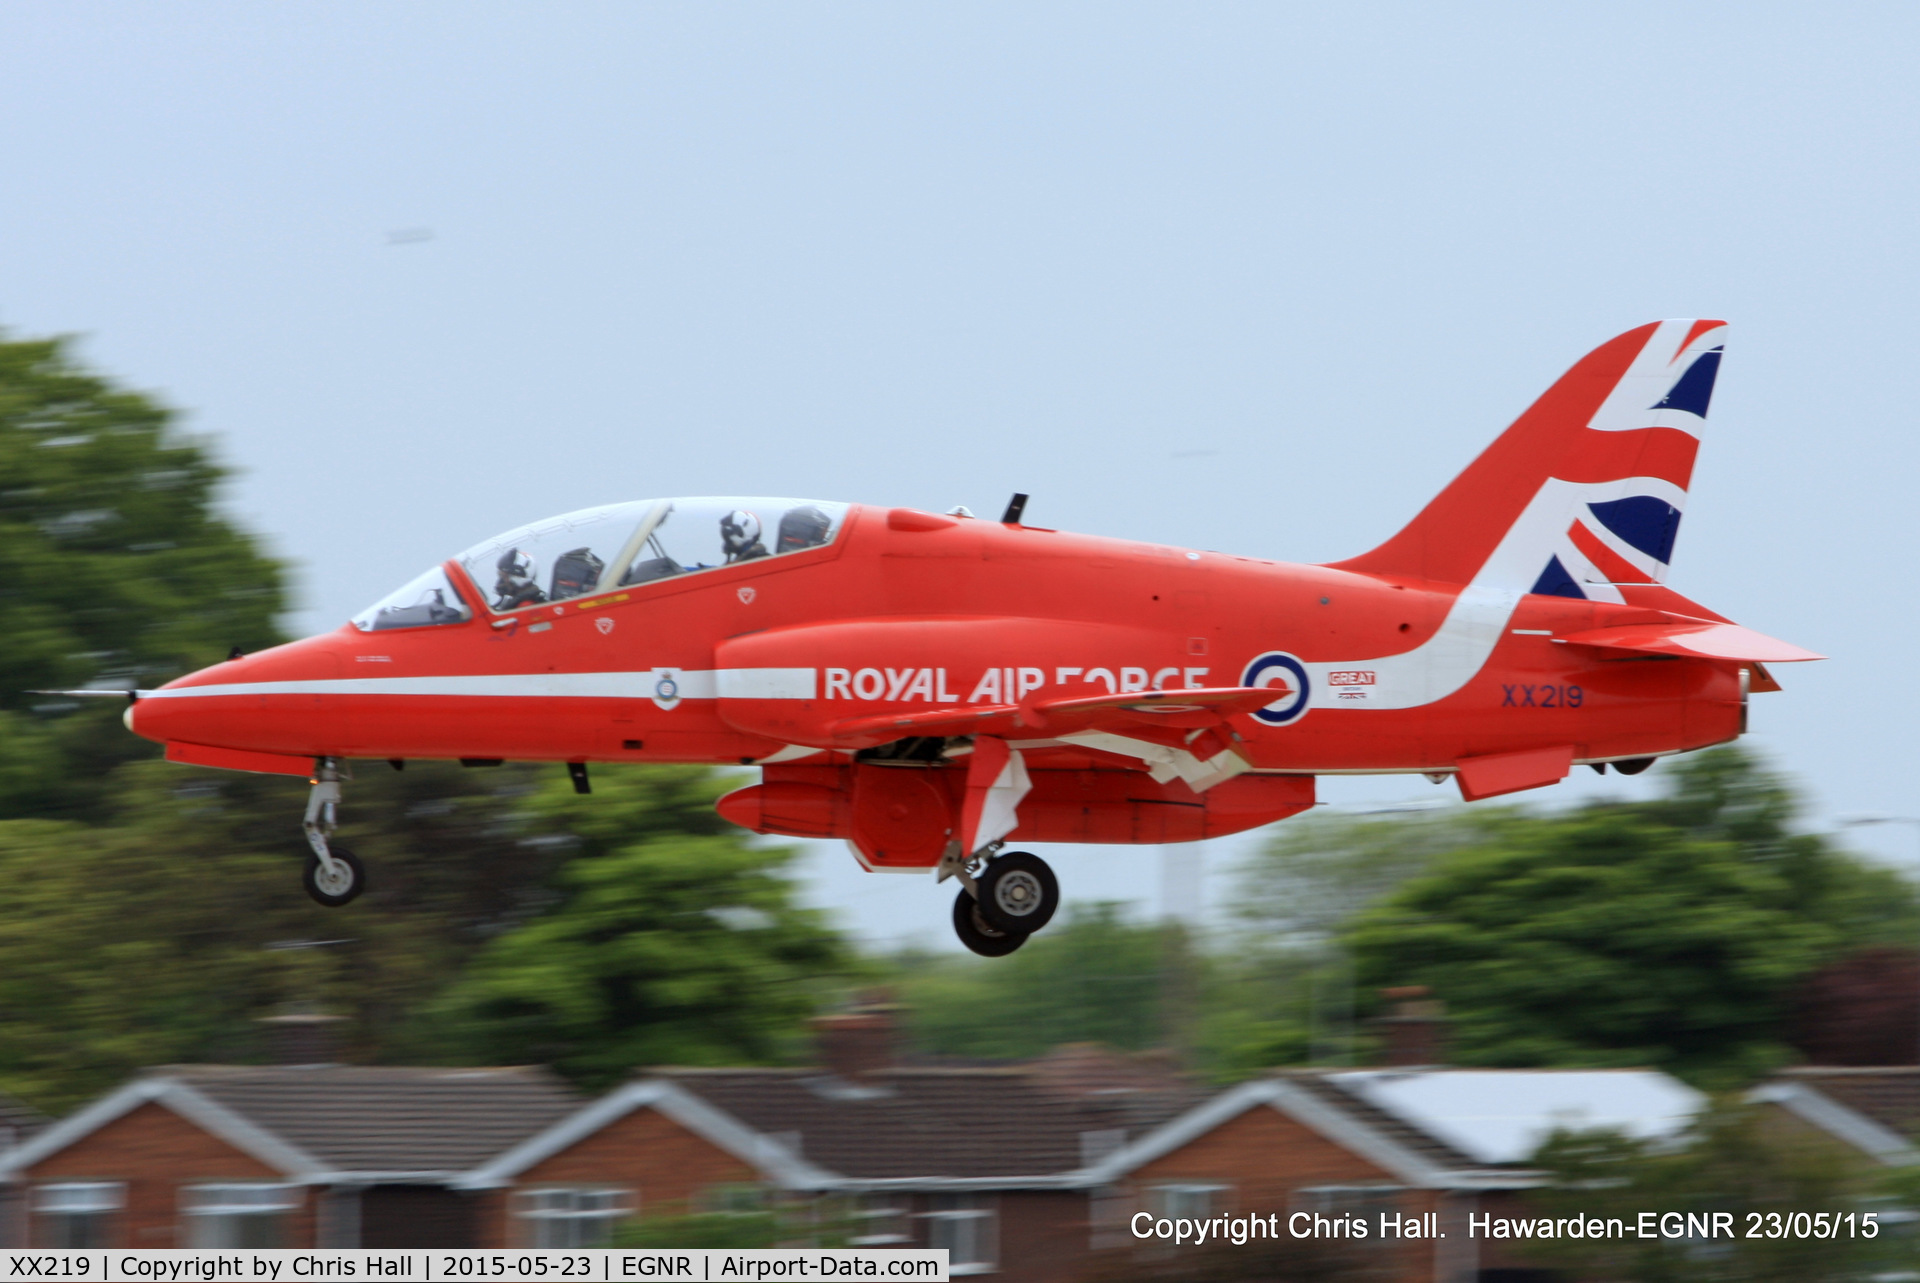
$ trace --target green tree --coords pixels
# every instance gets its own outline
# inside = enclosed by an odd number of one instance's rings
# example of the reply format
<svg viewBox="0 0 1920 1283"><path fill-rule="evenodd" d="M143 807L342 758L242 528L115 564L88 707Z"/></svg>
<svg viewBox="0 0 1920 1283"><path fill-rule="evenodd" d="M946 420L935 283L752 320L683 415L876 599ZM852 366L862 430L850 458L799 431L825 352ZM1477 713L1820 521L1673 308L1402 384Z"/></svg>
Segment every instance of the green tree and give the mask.
<svg viewBox="0 0 1920 1283"><path fill-rule="evenodd" d="M557 767L513 766L479 772L420 762L401 775L368 763L349 787L341 838L371 864L371 891L346 912L321 911L299 892L301 785L295 780L173 767L121 726L119 701L47 699L30 689L155 684L225 656L277 643L284 572L214 507L223 472L162 406L82 368L66 341L0 339L0 794L0 1086L57 1110L162 1060L257 1060L264 1052L260 1017L298 1003L346 1016L347 1050L358 1059L430 1061L458 1054L526 1060L537 1044L586 1077L619 1073L623 1059L764 1059L796 1039L819 980L843 959L838 939L793 905L785 854L752 845L710 810L720 782L706 769L600 770L592 798L574 796ZM540 986L559 980L542 1024ZM584 1018L592 992L601 1025Z"/></svg>
<svg viewBox="0 0 1920 1283"><path fill-rule="evenodd" d="M143 1065L175 1061L260 1059L267 1051L259 1018L299 1004L346 1016L345 1050L358 1059L432 1061L442 1054L420 1014L486 940L553 903L548 883L568 844L558 819L537 827L529 805L538 779L556 774L528 767L466 772L449 764L419 764L401 776L379 767L351 786L348 837L372 866L372 891L345 912L321 909L300 891L302 781L143 762L122 766L110 777L112 803L95 822L0 820L0 1087L56 1110L111 1085Z"/></svg>
<svg viewBox="0 0 1920 1283"><path fill-rule="evenodd" d="M851 956L816 912L798 907L787 869L793 850L756 844L711 815L710 801L722 787L707 771L670 770L600 773L591 807L577 810L567 834L578 842L552 880L558 904L485 944L442 1005L443 1025L470 1058L545 1061L589 1087L602 1087L648 1064L760 1064L801 1054L803 1021L818 1007L833 976L850 968ZM549 820L570 795L557 780L533 808Z"/></svg>
<svg viewBox="0 0 1920 1283"><path fill-rule="evenodd" d="M1130 922L1120 904L1069 904L1061 919L1007 959L983 960L953 955L904 955L895 959L896 982L915 1044L935 1054L1005 1058L1034 1057L1063 1042L1098 1042L1127 1051L1161 1044L1165 1030L1163 991L1169 963L1167 933L1159 925Z"/></svg>
<svg viewBox="0 0 1920 1283"><path fill-rule="evenodd" d="M236 645L249 651L281 641L276 621L285 607L283 570L249 537L217 514L213 504L223 474L203 444L176 431L170 412L146 396L116 387L76 363L66 340L0 340L0 633L8 639L0 651L0 817L55 814L86 816L99 802L102 777L114 764L154 752L119 726L120 708L105 700L79 710L27 692L100 682L149 685L215 661Z"/></svg>
<svg viewBox="0 0 1920 1283"><path fill-rule="evenodd" d="M665 985L729 973L734 989L713 999L714 1028L735 1028L746 1010L766 1026L751 1050L794 1041L817 996L810 973L742 967L762 946L739 947L760 912L787 918L790 889L775 873L785 857L721 835L709 799L722 786L701 768L628 768L597 771L593 796L577 797L558 768L527 766L465 771L451 764L414 763L401 775L368 763L349 789L343 836L370 864L370 892L345 911L314 906L297 885L305 848L296 828L304 791L300 781L139 761L114 772L115 807L97 823L0 820L0 1090L57 1111L113 1085L144 1065L181 1061L256 1061L269 1054L261 1018L298 1005L343 1016L344 1053L359 1061L423 1063L536 1056L473 1009L450 1011L446 993L472 971L465 995L514 981L510 960L528 931L572 906L571 864L624 869L638 887L656 886L644 854L686 841L721 854L718 866L689 869L668 857L661 868L688 883L683 908L709 875L722 887L705 900L721 917L673 911L654 935L680 955ZM790 919L820 953L838 957L834 938ZM610 959L630 945L618 935L580 948ZM734 1039L724 1056L746 1058L748 1040ZM620 831L634 833L638 846L617 846Z"/></svg>
<svg viewBox="0 0 1920 1283"><path fill-rule="evenodd" d="M1278 1064L1312 1062L1351 1063L1364 1039L1356 1034L1355 967L1340 933L1363 911L1430 867L1440 855L1480 841L1508 817L1507 810L1449 807L1376 813L1310 815L1283 825L1235 871L1229 929L1214 945L1200 1038L1202 1060L1216 1078L1230 1079Z"/></svg>
<svg viewBox="0 0 1920 1283"><path fill-rule="evenodd" d="M1870 1238L1861 1217L1877 1184L1865 1161L1830 1139L1770 1116L1768 1108L1722 1100L1703 1111L1679 1142L1649 1143L1608 1131L1564 1132L1551 1137L1531 1162L1547 1176L1547 1185L1529 1195L1524 1215L1609 1220L1637 1227L1642 1212L1732 1216L1732 1234L1705 1239L1654 1237L1555 1238L1532 1244L1534 1258L1581 1279L1666 1283L1834 1283L1871 1277L1871 1267L1897 1260L1896 1227L1874 1227ZM1847 1229L1815 1237L1794 1232L1791 1218L1800 1212Z"/></svg>
<svg viewBox="0 0 1920 1283"><path fill-rule="evenodd" d="M1236 870L1231 913L1252 944L1272 948L1315 948L1333 939L1360 913L1429 868L1439 856L1481 842L1511 814L1509 808L1440 808L1357 814L1311 814L1275 827L1272 837Z"/></svg>
<svg viewBox="0 0 1920 1283"><path fill-rule="evenodd" d="M1457 1058L1465 1064L1652 1064L1711 1083L1748 1080L1786 1058L1779 1032L1786 988L1843 945L1910 930L1915 918L1912 894L1897 879L1878 874L1814 837L1789 832L1790 800L1777 782L1737 750L1717 750L1674 771L1668 799L1650 804L1598 806L1550 816L1508 815L1489 828L1481 841L1448 854L1357 919L1347 935L1365 985L1425 983L1450 1005Z"/></svg>

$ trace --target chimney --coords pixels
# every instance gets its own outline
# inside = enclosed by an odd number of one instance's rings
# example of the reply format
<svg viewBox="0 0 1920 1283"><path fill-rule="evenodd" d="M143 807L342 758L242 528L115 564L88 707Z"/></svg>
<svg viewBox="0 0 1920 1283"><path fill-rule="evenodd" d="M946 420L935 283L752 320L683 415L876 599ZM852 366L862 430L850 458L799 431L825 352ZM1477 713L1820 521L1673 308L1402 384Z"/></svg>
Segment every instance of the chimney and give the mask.
<svg viewBox="0 0 1920 1283"><path fill-rule="evenodd" d="M260 1022L267 1029L272 1063L283 1066L311 1066L337 1064L340 1060L339 1034L343 1016L296 1012L265 1017Z"/></svg>
<svg viewBox="0 0 1920 1283"><path fill-rule="evenodd" d="M889 1005L873 1004L846 1013L817 1017L813 1023L818 1056L824 1067L837 1077L851 1082L893 1066L893 1022Z"/></svg>
<svg viewBox="0 0 1920 1283"><path fill-rule="evenodd" d="M1383 1037L1382 1063L1389 1066L1431 1066L1445 1063L1447 1021L1444 1002L1433 999L1428 986L1403 986L1381 989L1381 996L1393 1004L1390 1014L1372 1021Z"/></svg>

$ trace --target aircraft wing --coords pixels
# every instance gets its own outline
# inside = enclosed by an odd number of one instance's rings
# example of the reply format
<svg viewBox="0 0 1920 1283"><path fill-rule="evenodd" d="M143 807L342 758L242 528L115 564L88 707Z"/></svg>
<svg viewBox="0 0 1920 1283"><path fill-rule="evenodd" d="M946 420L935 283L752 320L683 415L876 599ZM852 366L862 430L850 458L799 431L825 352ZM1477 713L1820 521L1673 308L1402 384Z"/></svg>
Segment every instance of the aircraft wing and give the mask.
<svg viewBox="0 0 1920 1283"><path fill-rule="evenodd" d="M1214 725L1233 715L1253 711L1286 694L1276 689L1231 687L1170 691L1145 691L1032 701L1025 704L993 704L847 719L834 723L830 729L836 739L872 743L914 736L954 736L974 734L1004 734L1021 730L1052 735L1088 731L1139 733L1144 729L1190 730Z"/></svg>
<svg viewBox="0 0 1920 1283"><path fill-rule="evenodd" d="M833 723L828 729L834 739L853 747L865 747L897 739L920 736L946 737L1007 732L1019 728L1020 705L988 704L961 708L945 708L910 714L892 714L846 719Z"/></svg>
<svg viewBox="0 0 1920 1283"><path fill-rule="evenodd" d="M864 747L912 736L1046 737L1140 760L1153 778L1160 783L1178 776L1198 793L1245 770L1249 764L1233 747L1239 738L1226 719L1265 706L1286 693L1273 688L1232 687L1174 691L1146 691L1035 701L1021 705L1001 704L849 719L834 723L829 731L843 747Z"/></svg>
<svg viewBox="0 0 1920 1283"><path fill-rule="evenodd" d="M1211 726L1235 714L1249 713L1287 695L1285 690L1262 687L1227 687L1189 690L1145 691L1040 701L1031 706L1042 727L1050 731L1135 729L1142 726L1192 729Z"/></svg>
<svg viewBox="0 0 1920 1283"><path fill-rule="evenodd" d="M1625 655L1660 655L1768 663L1811 661L1827 657L1734 624L1708 621L1675 621L1658 623L1625 625L1575 632L1555 639L1565 643Z"/></svg>

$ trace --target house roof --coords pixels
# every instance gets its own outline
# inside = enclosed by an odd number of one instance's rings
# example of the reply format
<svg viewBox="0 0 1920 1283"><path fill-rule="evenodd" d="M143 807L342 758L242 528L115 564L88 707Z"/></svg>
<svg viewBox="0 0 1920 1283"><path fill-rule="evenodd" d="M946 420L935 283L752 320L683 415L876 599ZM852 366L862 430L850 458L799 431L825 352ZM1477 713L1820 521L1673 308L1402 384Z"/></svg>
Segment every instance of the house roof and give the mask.
<svg viewBox="0 0 1920 1283"><path fill-rule="evenodd" d="M1171 1119L1206 1095L1170 1071L1114 1063L1114 1053L1070 1055L1011 1067L897 1067L846 1079L820 1069L660 1069L593 1104L471 1174L463 1184L502 1185L537 1163L594 1133L634 1109L655 1108L789 1188L869 1188L897 1183L933 1187L1044 1187L1072 1185L1094 1160Z"/></svg>
<svg viewBox="0 0 1920 1283"><path fill-rule="evenodd" d="M1331 1084L1480 1166L1524 1163L1555 1130L1615 1129L1637 1139L1664 1139L1683 1131L1706 1101L1700 1093L1664 1073L1651 1070L1599 1070L1459 1069L1413 1071L1382 1069L1341 1072L1325 1076Z"/></svg>
<svg viewBox="0 0 1920 1283"><path fill-rule="evenodd" d="M1334 1075L1318 1071L1291 1071L1275 1075L1332 1109L1428 1164L1436 1171L1468 1168L1476 1165L1469 1156L1357 1094Z"/></svg>
<svg viewBox="0 0 1920 1283"><path fill-rule="evenodd" d="M1890 1066L1886 1067L1803 1067L1786 1070L1779 1076L1782 1081L1802 1084L1816 1089L1829 1098L1870 1119L1899 1136L1910 1137L1920 1133L1920 1066Z"/></svg>
<svg viewBox="0 0 1920 1283"><path fill-rule="evenodd" d="M1100 1086L1079 1090L1056 1084L1044 1070L1017 1067L990 1069L890 1068L851 1082L814 1070L675 1070L661 1075L764 1134L789 1137L800 1154L846 1177L879 1180L913 1178L977 1179L1073 1173L1086 1164L1088 1144L1112 1147L1161 1124L1201 1099L1204 1094L1183 1086Z"/></svg>
<svg viewBox="0 0 1920 1283"><path fill-rule="evenodd" d="M473 1069L334 1066L171 1066L152 1072L43 1131L0 1160L0 1179L10 1178L146 1103L166 1107L291 1179L317 1183L352 1178L448 1180L578 1109L583 1099L542 1069Z"/></svg>
<svg viewBox="0 0 1920 1283"><path fill-rule="evenodd" d="M341 1066L178 1066L161 1071L341 1171L466 1171L579 1108L585 1099L547 1071L535 1068L438 1068Z"/></svg>
<svg viewBox="0 0 1920 1283"><path fill-rule="evenodd" d="M1808 1067L1789 1070L1748 1094L1750 1100L1778 1105L1883 1163L1894 1166L1920 1162L1920 1150L1911 1139L1920 1123L1920 1067L1895 1066L1882 1068Z"/></svg>
<svg viewBox="0 0 1920 1283"><path fill-rule="evenodd" d="M1482 1070L1424 1068L1356 1071L1288 1071L1243 1084L1174 1119L1101 1162L1087 1174L1089 1183L1111 1183L1203 1136L1253 1108L1273 1108L1413 1187L1474 1189L1524 1188L1538 1180L1522 1163L1556 1127L1622 1127L1640 1136L1670 1135L1684 1127L1705 1098L1658 1071Z"/></svg>

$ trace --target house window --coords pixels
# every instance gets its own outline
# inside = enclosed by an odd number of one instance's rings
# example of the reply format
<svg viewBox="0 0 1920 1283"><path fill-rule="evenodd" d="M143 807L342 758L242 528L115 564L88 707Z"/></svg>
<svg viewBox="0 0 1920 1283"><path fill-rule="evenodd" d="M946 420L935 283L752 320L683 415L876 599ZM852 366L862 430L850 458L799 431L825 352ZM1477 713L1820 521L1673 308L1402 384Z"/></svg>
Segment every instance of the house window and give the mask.
<svg viewBox="0 0 1920 1283"><path fill-rule="evenodd" d="M71 1249L108 1247L113 1215L125 1205L125 1185L117 1182L76 1182L40 1186L33 1193L33 1210L38 1219L35 1246Z"/></svg>
<svg viewBox="0 0 1920 1283"><path fill-rule="evenodd" d="M994 1271L997 1263L997 1216L991 1196L963 1194L933 1195L930 1210L924 1214L929 1223L928 1248L948 1250L950 1275L979 1274Z"/></svg>
<svg viewBox="0 0 1920 1283"><path fill-rule="evenodd" d="M289 1214L301 1205L300 1187L276 1184L249 1183L193 1186L181 1191L189 1247L205 1249L244 1248L276 1248L286 1245L286 1222Z"/></svg>
<svg viewBox="0 0 1920 1283"><path fill-rule="evenodd" d="M1148 1191L1148 1208L1156 1218L1204 1220L1230 1211L1232 1186L1215 1183L1170 1183L1151 1187Z"/></svg>
<svg viewBox="0 0 1920 1283"><path fill-rule="evenodd" d="M610 1246L614 1224L633 1215L635 1202L627 1190L603 1188L545 1188L520 1192L516 1214L523 1231L521 1238L528 1247L563 1249Z"/></svg>
<svg viewBox="0 0 1920 1283"><path fill-rule="evenodd" d="M855 1247L884 1247L908 1245L912 1243L912 1228L905 1196L893 1194L868 1194L860 1197L851 1211L848 1244Z"/></svg>

